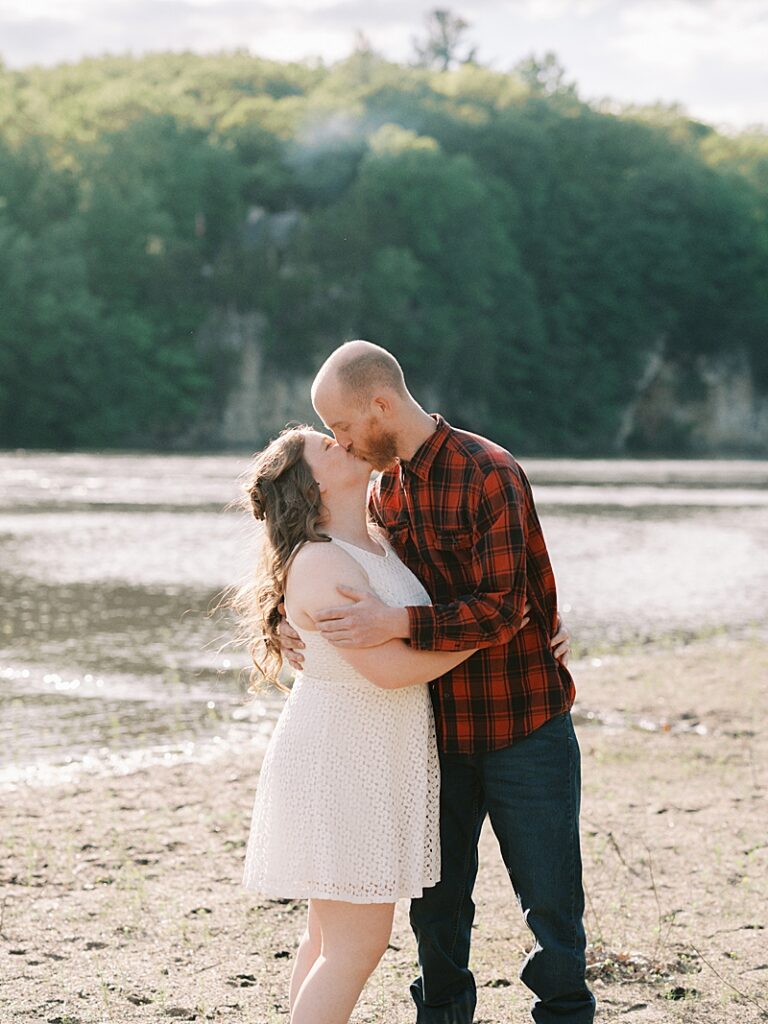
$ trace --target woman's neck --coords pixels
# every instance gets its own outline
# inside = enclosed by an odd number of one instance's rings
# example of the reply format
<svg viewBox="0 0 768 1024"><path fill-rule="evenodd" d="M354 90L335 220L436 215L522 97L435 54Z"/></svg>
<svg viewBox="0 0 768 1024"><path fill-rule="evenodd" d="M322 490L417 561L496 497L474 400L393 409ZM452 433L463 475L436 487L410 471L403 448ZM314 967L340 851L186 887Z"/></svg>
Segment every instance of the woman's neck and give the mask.
<svg viewBox="0 0 768 1024"><path fill-rule="evenodd" d="M376 543L371 540L368 528L367 506L364 500L349 500L337 503L335 507L326 508L327 513L320 529L332 536L356 545L372 550L376 550Z"/></svg>

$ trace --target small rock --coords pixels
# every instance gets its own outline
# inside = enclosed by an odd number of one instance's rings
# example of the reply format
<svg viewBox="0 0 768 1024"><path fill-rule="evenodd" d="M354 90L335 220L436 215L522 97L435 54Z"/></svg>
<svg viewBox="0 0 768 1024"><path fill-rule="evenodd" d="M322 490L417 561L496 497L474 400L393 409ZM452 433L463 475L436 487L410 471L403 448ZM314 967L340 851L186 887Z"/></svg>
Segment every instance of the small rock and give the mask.
<svg viewBox="0 0 768 1024"><path fill-rule="evenodd" d="M681 986L676 986L664 993L663 998L670 1000L677 1001L684 1000L690 998L694 998L698 995L698 991L693 988L688 988Z"/></svg>
<svg viewBox="0 0 768 1024"><path fill-rule="evenodd" d="M252 987L258 984L256 976L249 974L239 974L229 978L227 983L235 987Z"/></svg>
<svg viewBox="0 0 768 1024"><path fill-rule="evenodd" d="M127 1000L134 1005L144 1005L152 1003L153 1001L151 997L135 994L130 994L127 996Z"/></svg>

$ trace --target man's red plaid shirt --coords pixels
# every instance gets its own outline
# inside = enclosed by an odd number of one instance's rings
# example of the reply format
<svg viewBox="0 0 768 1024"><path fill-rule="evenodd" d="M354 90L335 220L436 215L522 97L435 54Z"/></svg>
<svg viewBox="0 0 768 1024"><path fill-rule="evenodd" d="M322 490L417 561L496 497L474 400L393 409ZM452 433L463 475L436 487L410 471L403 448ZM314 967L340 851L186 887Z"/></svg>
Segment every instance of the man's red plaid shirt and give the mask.
<svg viewBox="0 0 768 1024"><path fill-rule="evenodd" d="M572 706L576 689L569 671L553 657L549 644L558 620L555 580L526 474L508 451L484 438L452 427L439 415L436 430L419 448L412 459L380 474L371 491L369 509L374 520L386 529L395 551L423 583L433 599L432 606L408 607L411 646L420 649L455 651L477 646L481 650L431 685L439 746L445 753L470 753L507 747ZM530 623L520 630L527 598L531 604Z"/></svg>

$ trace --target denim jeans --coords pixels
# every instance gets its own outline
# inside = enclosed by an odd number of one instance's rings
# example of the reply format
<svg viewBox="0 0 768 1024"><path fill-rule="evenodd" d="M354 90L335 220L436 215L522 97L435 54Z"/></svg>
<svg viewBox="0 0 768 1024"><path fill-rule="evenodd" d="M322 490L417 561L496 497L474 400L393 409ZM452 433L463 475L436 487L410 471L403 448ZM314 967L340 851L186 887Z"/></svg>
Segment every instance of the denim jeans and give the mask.
<svg viewBox="0 0 768 1024"><path fill-rule="evenodd" d="M477 847L483 821L488 814L512 883L535 942L519 975L535 996L531 1012L535 1024L592 1024L596 1003L585 982L584 902L579 834L580 782L580 752L569 712L556 717L511 747L477 754L441 755L441 881L411 903L410 919L418 944L420 975L410 987L417 1009L417 1024L472 1024L476 1001L475 981L468 967L474 907L472 896L478 865Z"/></svg>

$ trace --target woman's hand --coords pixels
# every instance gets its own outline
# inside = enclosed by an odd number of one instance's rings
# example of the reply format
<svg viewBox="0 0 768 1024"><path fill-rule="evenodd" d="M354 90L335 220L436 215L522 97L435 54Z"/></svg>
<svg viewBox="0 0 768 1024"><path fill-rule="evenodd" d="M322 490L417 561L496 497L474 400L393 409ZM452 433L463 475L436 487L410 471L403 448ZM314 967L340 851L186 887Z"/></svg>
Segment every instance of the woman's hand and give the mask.
<svg viewBox="0 0 768 1024"><path fill-rule="evenodd" d="M550 646L556 659L560 661L565 666L567 666L571 651L570 643L571 635L558 614L557 625L557 630L554 636L552 637Z"/></svg>
<svg viewBox="0 0 768 1024"><path fill-rule="evenodd" d="M278 629L281 649L284 657L295 671L301 671L303 667L303 656L301 652L305 646L295 629L289 624L285 616L285 607L283 602L277 607L282 617Z"/></svg>

